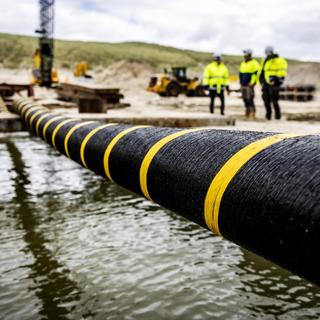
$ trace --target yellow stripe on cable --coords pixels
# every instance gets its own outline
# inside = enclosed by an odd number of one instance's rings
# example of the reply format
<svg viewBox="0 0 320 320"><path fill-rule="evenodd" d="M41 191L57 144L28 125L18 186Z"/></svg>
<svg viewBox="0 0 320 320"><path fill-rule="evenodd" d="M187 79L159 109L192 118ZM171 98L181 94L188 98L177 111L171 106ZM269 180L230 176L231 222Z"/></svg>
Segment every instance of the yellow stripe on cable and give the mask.
<svg viewBox="0 0 320 320"><path fill-rule="evenodd" d="M56 148L55 138L57 133L62 126L73 121L75 121L75 119L67 119L63 121L56 126L52 134L52 143L55 148Z"/></svg>
<svg viewBox="0 0 320 320"><path fill-rule="evenodd" d="M27 103L29 104L24 105L18 112L19 112L21 117L23 117L24 113L28 110L28 108L32 107L34 105Z"/></svg>
<svg viewBox="0 0 320 320"><path fill-rule="evenodd" d="M155 156L166 144L179 137L185 135L189 133L198 131L202 130L206 130L204 129L198 128L196 129L189 129L181 131L171 134L160 140L152 146L145 156L142 162L140 169L140 184L141 190L144 195L147 199L152 200L148 191L147 182L147 176L150 165Z"/></svg>
<svg viewBox="0 0 320 320"><path fill-rule="evenodd" d="M43 115L37 120L36 125L36 129L35 127L36 131L36 133L39 137L39 128L40 124L42 121L44 119L50 116L51 115L53 114L48 113Z"/></svg>
<svg viewBox="0 0 320 320"><path fill-rule="evenodd" d="M30 118L29 123L29 127L31 127L34 119L35 119L36 116L42 112L47 111L44 109L42 110L40 110L34 113Z"/></svg>
<svg viewBox="0 0 320 320"><path fill-rule="evenodd" d="M20 109L25 102L24 100L18 100L16 104L16 108L19 113Z"/></svg>
<svg viewBox="0 0 320 320"><path fill-rule="evenodd" d="M32 103L29 102L24 105L23 106L20 111L21 116L23 116L24 113L28 110L27 107L33 108L36 106Z"/></svg>
<svg viewBox="0 0 320 320"><path fill-rule="evenodd" d="M25 107L29 105L32 106L33 104L27 101L22 101L22 102L18 107L18 112L19 112Z"/></svg>
<svg viewBox="0 0 320 320"><path fill-rule="evenodd" d="M254 142L248 145L233 155L222 167L216 175L210 185L204 203L204 215L206 223L209 229L218 235L221 235L218 222L220 206L224 193L231 181L243 166L256 155L267 148L286 139L307 135L305 134L278 134L276 135L267 137Z"/></svg>
<svg viewBox="0 0 320 320"><path fill-rule="evenodd" d="M142 128L151 127L149 126L135 126L126 129L115 136L108 145L105 151L104 156L104 170L106 175L109 179L109 180L113 181L113 180L110 173L109 166L109 158L112 150L119 140L121 139L127 134L138 129Z"/></svg>
<svg viewBox="0 0 320 320"><path fill-rule="evenodd" d="M21 99L16 99L13 105L14 105L17 110L19 110L20 104L21 104L23 100Z"/></svg>
<svg viewBox="0 0 320 320"><path fill-rule="evenodd" d="M102 129L107 127L115 125L116 124L111 123L109 124L102 125L96 128L89 132L82 142L80 148L80 158L82 163L85 168L88 168L86 163L85 160L85 149L87 144L93 135L95 134Z"/></svg>
<svg viewBox="0 0 320 320"><path fill-rule="evenodd" d="M64 148L67 156L70 158L68 147L68 142L71 136L74 132L75 131L79 128L88 124L95 123L92 121L89 121L85 122L79 123L72 127L68 132L65 137L64 142Z"/></svg>
<svg viewBox="0 0 320 320"><path fill-rule="evenodd" d="M46 134L47 129L51 123L52 123L57 120L63 119L64 118L60 116L56 116L52 118L44 125L43 130L43 137L45 140L46 141L47 141Z"/></svg>
<svg viewBox="0 0 320 320"><path fill-rule="evenodd" d="M28 118L31 112L38 109L39 110L34 113L36 113L40 111L42 111L45 109L42 107L33 107L35 108L31 108L26 112L24 117L26 124L29 124Z"/></svg>
<svg viewBox="0 0 320 320"><path fill-rule="evenodd" d="M26 115L28 115L31 111L36 110L42 107L37 106L34 106L28 109L24 109L21 113L21 115L26 121Z"/></svg>
<svg viewBox="0 0 320 320"><path fill-rule="evenodd" d="M22 99L18 101L18 105L19 103L18 108L18 109L25 105L30 103L30 101L28 100Z"/></svg>

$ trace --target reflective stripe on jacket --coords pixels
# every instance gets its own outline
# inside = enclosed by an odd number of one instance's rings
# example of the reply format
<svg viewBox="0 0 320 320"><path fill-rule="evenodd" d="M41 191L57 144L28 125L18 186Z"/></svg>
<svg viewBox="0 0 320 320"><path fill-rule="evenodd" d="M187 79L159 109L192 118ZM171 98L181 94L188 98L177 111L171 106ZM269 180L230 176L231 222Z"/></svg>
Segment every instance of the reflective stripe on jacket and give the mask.
<svg viewBox="0 0 320 320"><path fill-rule="evenodd" d="M271 82L280 78L282 79L286 77L288 68L288 64L286 60L283 58L276 56L270 59L268 59L265 63L265 60L262 60L261 66L263 66L263 71L262 69L259 71L264 73L264 79L267 84L270 84Z"/></svg>
<svg viewBox="0 0 320 320"><path fill-rule="evenodd" d="M255 85L258 81L258 77L257 75L259 71L260 67L260 66L257 60L253 59L250 60L241 62L239 70L239 74L240 84L243 86L251 85Z"/></svg>
<svg viewBox="0 0 320 320"><path fill-rule="evenodd" d="M217 91L217 93L221 93L221 88L228 85L228 81L229 75L228 68L224 65L226 64L222 63L218 64L217 62L212 62L205 68L203 76L203 85L207 85L211 88L216 87Z"/></svg>

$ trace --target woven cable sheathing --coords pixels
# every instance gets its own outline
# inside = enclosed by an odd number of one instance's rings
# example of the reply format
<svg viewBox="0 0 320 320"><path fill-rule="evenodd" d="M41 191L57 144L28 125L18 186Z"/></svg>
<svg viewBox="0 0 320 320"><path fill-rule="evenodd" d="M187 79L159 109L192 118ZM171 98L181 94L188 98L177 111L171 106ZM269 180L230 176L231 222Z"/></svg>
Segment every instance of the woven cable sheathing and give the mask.
<svg viewBox="0 0 320 320"><path fill-rule="evenodd" d="M257 153L249 156L228 181L219 204L218 220L219 232L226 238L318 284L320 283L320 264L317 259L320 230L320 141L319 136L289 135L261 148ZM152 157L146 172L146 182L148 193L153 201L208 229L204 213L205 201L211 184L232 158L243 151L248 146L257 144L278 134L270 133L247 132L202 129L178 136L162 145ZM131 131L132 126L124 125L110 125L97 130L101 123L91 123L83 126L72 133L68 140L69 155L74 160L83 165L81 158L81 145L87 136L83 158L88 168L105 177L104 156L109 144L116 140L108 156L108 169L112 180L121 186L144 196L141 186L140 176L141 166L148 153L155 145L168 137L183 130L168 128L141 127ZM43 138L44 127L51 121L46 130L46 138L49 142L55 129L66 117L54 120L51 114L44 118L39 125L39 136ZM55 138L57 149L65 155L64 140L70 129L82 121L77 120L64 124L57 132ZM15 102L16 108L23 104L20 110L25 112L33 106L22 102ZM35 118L32 125L33 131L36 121L45 115L40 113Z"/></svg>

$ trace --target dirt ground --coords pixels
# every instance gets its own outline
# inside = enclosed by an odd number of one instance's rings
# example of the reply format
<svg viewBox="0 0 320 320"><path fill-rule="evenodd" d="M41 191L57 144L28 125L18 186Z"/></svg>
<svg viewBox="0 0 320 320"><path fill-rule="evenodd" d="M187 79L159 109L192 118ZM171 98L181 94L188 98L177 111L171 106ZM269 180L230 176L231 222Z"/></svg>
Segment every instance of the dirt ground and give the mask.
<svg viewBox="0 0 320 320"><path fill-rule="evenodd" d="M93 73L94 80L85 79L81 82L93 82L110 87L118 87L125 96L124 102L130 103L131 107L121 110L122 113L133 114L157 114L160 116L169 112L176 114L196 113L210 117L208 103L209 105L209 98L192 98L181 95L176 98L164 98L152 93L146 92L145 87L147 86L150 75L154 72L150 66L137 63L130 63L122 60L106 69ZM232 116L236 118L236 125L233 127L222 127L226 129L283 132L301 132L320 133L320 122L290 121L286 119L289 114L298 113L320 113L320 97L318 92L314 101L308 102L297 102L281 101L281 106L283 117L281 120L277 120L265 121L265 113L260 88L256 87L257 120L247 120L244 116L244 107L242 101L238 95L233 93L229 96L226 96L226 115ZM315 70L311 65L293 66L286 83L295 84L316 84L319 89L320 81L320 70ZM5 82L30 82L30 70L16 70L0 69L0 83ZM37 97L45 99L50 98L55 98L55 94L52 90L48 90L43 88L36 88L35 92ZM67 82L80 81L74 79L71 72L67 70L60 70L59 75L60 81ZM238 88L238 83L231 83L230 87L234 89ZM220 114L219 105L219 101L217 100L216 114ZM110 112L118 112L116 111L110 110Z"/></svg>

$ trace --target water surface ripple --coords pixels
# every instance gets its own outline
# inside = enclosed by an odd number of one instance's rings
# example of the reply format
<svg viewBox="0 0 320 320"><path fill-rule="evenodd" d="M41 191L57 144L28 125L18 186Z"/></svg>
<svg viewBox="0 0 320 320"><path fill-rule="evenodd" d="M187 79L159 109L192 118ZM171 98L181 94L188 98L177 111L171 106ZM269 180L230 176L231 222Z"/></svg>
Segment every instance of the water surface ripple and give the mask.
<svg viewBox="0 0 320 320"><path fill-rule="evenodd" d="M223 319L320 319L320 289L309 283L227 241L214 236L208 231L83 169L78 165L62 156L38 139L27 134L1 134L0 142L0 319Z"/></svg>

